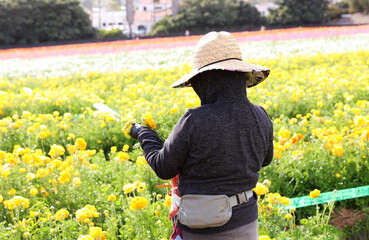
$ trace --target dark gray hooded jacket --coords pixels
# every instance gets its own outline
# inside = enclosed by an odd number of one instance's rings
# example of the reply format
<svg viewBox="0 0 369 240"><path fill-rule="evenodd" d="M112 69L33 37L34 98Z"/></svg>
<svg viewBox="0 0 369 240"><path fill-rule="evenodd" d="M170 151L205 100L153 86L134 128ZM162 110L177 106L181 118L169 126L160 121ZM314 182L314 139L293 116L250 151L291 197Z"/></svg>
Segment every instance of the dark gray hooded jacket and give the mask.
<svg viewBox="0 0 369 240"><path fill-rule="evenodd" d="M273 157L273 125L266 112L262 107L254 105L248 100L246 93L246 79L243 73L216 70L212 70L198 75L190 83L201 100L201 107L187 110L174 127L168 138L163 144L154 131L145 128L138 133L138 139L144 151L146 160L158 176L163 179L170 179L179 174L179 195L194 194L207 194L211 195L222 194L231 196L255 187L259 176L258 172L261 168L270 164ZM218 228L192 229L178 223L181 228L194 233L215 233L233 229L256 220L258 215L257 202L257 197L254 192L254 196L249 202L233 207L232 217L229 222Z"/></svg>

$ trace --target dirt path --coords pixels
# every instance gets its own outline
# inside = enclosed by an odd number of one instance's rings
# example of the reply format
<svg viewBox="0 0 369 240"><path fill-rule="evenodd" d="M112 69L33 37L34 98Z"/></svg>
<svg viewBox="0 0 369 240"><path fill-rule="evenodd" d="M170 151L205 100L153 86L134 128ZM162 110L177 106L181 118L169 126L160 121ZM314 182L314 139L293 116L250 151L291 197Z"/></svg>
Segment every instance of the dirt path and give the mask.
<svg viewBox="0 0 369 240"><path fill-rule="evenodd" d="M355 14L343 14L340 19L334 21L333 24L334 25L348 25L365 24L369 24L369 14L357 13L353 13Z"/></svg>

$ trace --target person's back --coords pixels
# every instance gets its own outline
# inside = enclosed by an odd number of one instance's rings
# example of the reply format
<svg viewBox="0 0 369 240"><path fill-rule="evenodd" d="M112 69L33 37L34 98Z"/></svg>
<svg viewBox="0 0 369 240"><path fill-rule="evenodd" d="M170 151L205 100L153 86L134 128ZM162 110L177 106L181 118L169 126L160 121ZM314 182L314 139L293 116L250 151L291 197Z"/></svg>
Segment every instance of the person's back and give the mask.
<svg viewBox="0 0 369 240"><path fill-rule="evenodd" d="M146 160L158 176L163 179L170 179L179 175L178 189L181 199L173 193L172 209L171 214L174 220L174 228L172 239L176 239L183 234L184 239L242 239L253 240L258 238L257 221L258 214L257 201L257 195L251 189L255 187L258 180L258 171L272 162L273 154L273 125L264 109L251 103L248 99L246 93L246 88L253 87L266 79L270 70L264 67L243 62L240 49L236 41L232 35L226 32L212 32L205 35L197 44L194 59L194 69L170 86L173 87L191 86L201 99L201 107L187 110L174 127L166 141L162 143L155 132L138 124L134 124L130 135L138 139L144 151Z"/></svg>
<svg viewBox="0 0 369 240"><path fill-rule="evenodd" d="M189 110L185 115L191 115L192 127L186 131L188 139L191 143L189 154L180 174L180 182L179 187L181 195L188 194L224 194L229 195L252 189L256 185L258 178L258 172L262 166L270 163L272 156L267 156L267 150L272 151L269 147L272 143L273 133L271 121L265 111L259 106L253 105L246 96L246 82L241 72L212 71L203 73L191 82L192 86L201 99L201 107Z"/></svg>

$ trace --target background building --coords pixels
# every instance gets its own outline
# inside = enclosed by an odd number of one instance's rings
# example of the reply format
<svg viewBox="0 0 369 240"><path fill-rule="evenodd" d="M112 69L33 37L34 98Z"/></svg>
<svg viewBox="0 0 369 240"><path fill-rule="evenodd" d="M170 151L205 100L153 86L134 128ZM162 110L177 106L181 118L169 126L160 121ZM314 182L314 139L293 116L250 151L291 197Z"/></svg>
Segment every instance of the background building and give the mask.
<svg viewBox="0 0 369 240"><path fill-rule="evenodd" d="M135 9L134 21L132 27L133 34L139 36L147 34L150 32L154 24L159 21L164 17L172 14L172 0L159 0L157 3L152 0L135 0L134 3L136 10ZM92 23L93 27L100 29L110 30L115 29L121 29L125 34L129 34L129 27L126 18L126 10L125 5L121 5L114 9L105 2L100 2L100 7L96 4L89 9L85 7L86 12L89 13ZM181 4L182 0L177 1Z"/></svg>

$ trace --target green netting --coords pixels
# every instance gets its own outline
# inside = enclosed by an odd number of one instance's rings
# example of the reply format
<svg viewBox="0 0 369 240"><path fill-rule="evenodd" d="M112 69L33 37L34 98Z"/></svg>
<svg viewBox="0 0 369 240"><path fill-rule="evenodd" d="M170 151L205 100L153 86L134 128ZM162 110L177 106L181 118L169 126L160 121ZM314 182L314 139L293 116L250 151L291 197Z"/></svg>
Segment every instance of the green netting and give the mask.
<svg viewBox="0 0 369 240"><path fill-rule="evenodd" d="M333 201L337 201L368 196L369 196L369 185L367 186L359 187L329 192L321 193L319 197L315 198L311 198L308 196L299 197L293 198L290 199L290 205L286 206L285 205L285 209L298 208L314 205L318 202L318 204L331 202Z"/></svg>

